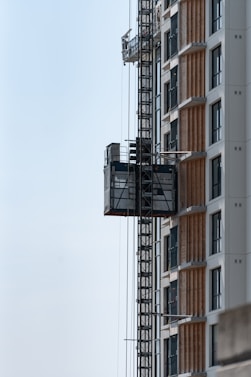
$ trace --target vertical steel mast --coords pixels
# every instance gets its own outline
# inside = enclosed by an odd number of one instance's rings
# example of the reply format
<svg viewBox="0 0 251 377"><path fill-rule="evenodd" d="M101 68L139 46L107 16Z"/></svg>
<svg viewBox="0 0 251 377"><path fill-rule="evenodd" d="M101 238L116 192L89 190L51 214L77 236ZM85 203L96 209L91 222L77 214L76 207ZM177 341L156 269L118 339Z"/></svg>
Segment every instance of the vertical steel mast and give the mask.
<svg viewBox="0 0 251 377"><path fill-rule="evenodd" d="M138 202L139 206L138 229L137 292L137 347L138 377L152 377L152 284L153 234L153 220L152 216L153 212L153 0L138 0L138 41L139 45L138 52L138 133L138 160L139 170L138 181L139 187Z"/></svg>

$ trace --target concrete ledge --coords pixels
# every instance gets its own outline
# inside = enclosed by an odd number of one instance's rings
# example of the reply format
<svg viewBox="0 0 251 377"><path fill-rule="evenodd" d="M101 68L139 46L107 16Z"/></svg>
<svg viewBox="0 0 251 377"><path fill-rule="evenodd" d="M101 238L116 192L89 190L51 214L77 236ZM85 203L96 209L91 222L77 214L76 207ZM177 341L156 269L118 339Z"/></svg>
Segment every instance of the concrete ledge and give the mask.
<svg viewBox="0 0 251 377"><path fill-rule="evenodd" d="M250 377L251 375L251 361L248 361L240 363L236 364L232 364L231 366L226 366L219 369L217 373L217 377Z"/></svg>
<svg viewBox="0 0 251 377"><path fill-rule="evenodd" d="M251 358L251 304L250 304L224 312L219 315L218 336L218 360L221 365L227 365L231 364L245 361ZM238 374L233 374L233 376L241 376ZM222 377L226 374L218 374ZM248 376L251 376L250 370ZM227 375L232 377L232 374ZM246 377L246 374L242 375Z"/></svg>

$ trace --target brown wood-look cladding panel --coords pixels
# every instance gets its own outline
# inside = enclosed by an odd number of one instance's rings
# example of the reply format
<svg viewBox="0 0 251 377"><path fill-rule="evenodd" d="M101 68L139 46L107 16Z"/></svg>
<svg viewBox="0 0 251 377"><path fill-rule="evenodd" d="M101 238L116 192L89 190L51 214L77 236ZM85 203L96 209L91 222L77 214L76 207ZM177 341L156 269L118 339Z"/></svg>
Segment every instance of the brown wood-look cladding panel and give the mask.
<svg viewBox="0 0 251 377"><path fill-rule="evenodd" d="M181 265L187 263L191 261L200 262L205 260L205 213L200 213L188 216L181 216L179 223L179 264Z"/></svg>
<svg viewBox="0 0 251 377"><path fill-rule="evenodd" d="M205 42L205 0L188 0L180 3L179 13L180 13L179 19L180 41L180 49L184 48L187 45L193 42Z"/></svg>
<svg viewBox="0 0 251 377"><path fill-rule="evenodd" d="M192 371L198 373L205 371L205 323L198 323L196 324L191 324L181 325L179 328L179 374L188 373Z"/></svg>
<svg viewBox="0 0 251 377"><path fill-rule="evenodd" d="M179 72L179 77L180 103L191 97L205 97L205 51L201 51L185 55L180 57Z"/></svg>
<svg viewBox="0 0 251 377"><path fill-rule="evenodd" d="M193 160L186 163L180 164L179 169L179 205L180 203L179 209L181 210L193 206L204 206L205 202L205 159L199 159L197 160Z"/></svg>
<svg viewBox="0 0 251 377"><path fill-rule="evenodd" d="M201 105L197 106L180 110L179 123L179 146L180 150L191 151L205 151L205 106Z"/></svg>
<svg viewBox="0 0 251 377"><path fill-rule="evenodd" d="M205 312L205 267L197 268L191 269L181 270L179 274L179 304L180 314L198 316L204 316Z"/></svg>

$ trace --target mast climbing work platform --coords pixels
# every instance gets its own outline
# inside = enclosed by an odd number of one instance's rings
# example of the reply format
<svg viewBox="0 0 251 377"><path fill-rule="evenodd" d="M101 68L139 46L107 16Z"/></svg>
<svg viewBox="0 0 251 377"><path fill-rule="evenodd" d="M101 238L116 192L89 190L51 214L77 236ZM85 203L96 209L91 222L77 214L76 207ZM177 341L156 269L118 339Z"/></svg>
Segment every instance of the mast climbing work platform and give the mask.
<svg viewBox="0 0 251 377"><path fill-rule="evenodd" d="M138 42L139 46L138 73L138 135L140 144L139 151L139 186L140 190L138 226L137 291L137 345L138 377L152 377L152 319L153 273L152 269L153 251L153 219L152 215L153 209L153 107L153 0L138 0Z"/></svg>
<svg viewBox="0 0 251 377"><path fill-rule="evenodd" d="M154 0L138 0L138 35L130 40L130 29L122 38L122 53L124 64L137 62L138 72L138 136L135 142L130 144L129 163L120 162L118 143L113 143L107 146L104 171L105 181L105 215L138 216L137 278L137 377L152 377L152 354L153 332L152 328L153 314L153 233L154 217L166 217L176 213L176 168L172 165L159 165L155 163L153 145L153 60L154 36L159 30L156 26L156 20L159 26L159 14L157 18Z"/></svg>

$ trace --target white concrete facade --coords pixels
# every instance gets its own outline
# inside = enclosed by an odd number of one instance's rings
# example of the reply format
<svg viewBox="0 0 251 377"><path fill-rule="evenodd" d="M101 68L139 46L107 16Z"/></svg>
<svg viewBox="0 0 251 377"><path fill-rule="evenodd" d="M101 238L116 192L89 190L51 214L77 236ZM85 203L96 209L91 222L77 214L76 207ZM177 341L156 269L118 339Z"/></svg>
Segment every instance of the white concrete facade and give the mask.
<svg viewBox="0 0 251 377"><path fill-rule="evenodd" d="M206 252L206 285L205 296L207 321L206 326L206 350L205 361L207 376L212 377L216 376L217 366L211 366L210 355L212 347L210 339L212 325L217 324L219 313L227 309L233 308L251 301L251 154L251 9L251 0L222 0L222 28L213 34L211 29L212 9L212 0L205 0L205 39L206 47L205 74L205 88L206 100L205 115L206 175ZM210 306L211 286L211 270L221 266L221 307L217 310L212 310ZM221 99L222 115L223 121L221 139L212 144L210 138L212 118L212 105ZM222 248L221 252L213 255L211 251L212 233L212 215L221 210L222 237L221 242ZM212 71L212 52L217 46L221 46L222 56L222 82L214 88L211 87ZM180 0L171 4L169 14L165 10L165 1L162 0L162 57L165 53L164 39L166 34L170 28L170 17L179 11L180 3L186 0ZM212 161L216 156L221 156L221 194L212 200ZM164 305L163 289L170 285L170 275L163 271L164 237L169 234L172 223L176 224L177 219L170 219L162 222L162 309ZM165 93L165 83L170 80L170 71L178 62L178 56L168 61L162 61L162 93ZM179 116L178 111L167 114L162 113L162 145L164 142L165 134L170 131L170 123ZM162 346L164 338L169 336L168 328L162 327ZM165 98L162 94L162 110L165 105ZM166 377L162 361L162 375Z"/></svg>

